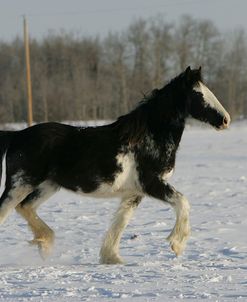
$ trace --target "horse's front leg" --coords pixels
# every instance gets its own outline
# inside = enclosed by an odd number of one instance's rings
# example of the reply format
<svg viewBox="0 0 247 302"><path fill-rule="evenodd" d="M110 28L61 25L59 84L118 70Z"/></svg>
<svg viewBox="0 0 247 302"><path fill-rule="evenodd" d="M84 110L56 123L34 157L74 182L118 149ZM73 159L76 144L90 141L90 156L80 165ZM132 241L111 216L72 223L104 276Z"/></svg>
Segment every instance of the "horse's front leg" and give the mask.
<svg viewBox="0 0 247 302"><path fill-rule="evenodd" d="M142 197L140 196L131 196L133 197L123 198L121 203L119 207L114 216L112 224L106 235L101 248L100 253L100 263L105 264L119 264L124 263L119 254L119 247L121 236L129 221L132 216L135 209L141 201Z"/></svg>
<svg viewBox="0 0 247 302"><path fill-rule="evenodd" d="M161 200L170 204L174 209L176 213L176 222L174 227L171 233L167 238L173 251L174 251L177 256L181 254L185 248L186 242L189 236L190 232L189 214L190 206L188 200L180 192L176 191L174 187L173 187L167 183L164 183L158 179L156 179L145 188L147 194L151 195L153 197Z"/></svg>

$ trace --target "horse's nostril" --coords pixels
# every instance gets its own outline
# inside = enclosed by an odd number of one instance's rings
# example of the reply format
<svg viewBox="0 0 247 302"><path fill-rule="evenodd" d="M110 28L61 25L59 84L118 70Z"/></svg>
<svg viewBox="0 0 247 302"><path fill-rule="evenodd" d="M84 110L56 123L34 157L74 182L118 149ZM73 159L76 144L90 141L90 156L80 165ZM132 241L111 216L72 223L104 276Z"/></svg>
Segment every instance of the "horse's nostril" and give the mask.
<svg viewBox="0 0 247 302"><path fill-rule="evenodd" d="M228 121L227 117L224 117L223 122L224 125L228 125Z"/></svg>

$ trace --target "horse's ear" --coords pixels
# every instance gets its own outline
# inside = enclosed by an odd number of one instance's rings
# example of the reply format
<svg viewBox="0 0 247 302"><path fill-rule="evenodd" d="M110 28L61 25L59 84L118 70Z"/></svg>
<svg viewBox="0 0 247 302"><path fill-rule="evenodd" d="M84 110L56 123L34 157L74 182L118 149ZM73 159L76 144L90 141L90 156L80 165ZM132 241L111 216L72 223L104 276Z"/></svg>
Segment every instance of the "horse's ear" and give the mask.
<svg viewBox="0 0 247 302"><path fill-rule="evenodd" d="M192 67L188 66L185 71L185 74L189 74L191 70L191 68Z"/></svg>
<svg viewBox="0 0 247 302"><path fill-rule="evenodd" d="M199 74L201 78L201 72L202 74L201 70L202 72L202 68L203 67L199 66L198 70L198 74Z"/></svg>
<svg viewBox="0 0 247 302"><path fill-rule="evenodd" d="M191 68L192 67L188 66L185 71L185 79L187 83L189 83L191 78Z"/></svg>
<svg viewBox="0 0 247 302"><path fill-rule="evenodd" d="M200 65L197 71L197 75L196 79L200 81L202 80L202 68Z"/></svg>

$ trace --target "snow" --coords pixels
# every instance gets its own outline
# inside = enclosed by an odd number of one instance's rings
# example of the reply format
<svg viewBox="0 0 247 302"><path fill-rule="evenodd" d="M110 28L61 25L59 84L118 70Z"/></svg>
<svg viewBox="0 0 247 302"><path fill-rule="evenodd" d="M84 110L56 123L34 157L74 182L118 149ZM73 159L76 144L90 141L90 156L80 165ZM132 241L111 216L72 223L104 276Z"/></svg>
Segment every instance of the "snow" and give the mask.
<svg viewBox="0 0 247 302"><path fill-rule="evenodd" d="M246 237L247 223L247 121L234 125L227 131L216 131L210 128L187 127L178 154L176 168L170 182L190 200L192 233L182 257L176 258L165 241L175 222L175 215L170 207L158 201L147 198L141 203L123 236L121 244L121 253L127 264L112 266L98 265L100 245L113 213L118 205L118 200L93 199L78 196L65 191L60 191L39 209L40 216L56 231L56 241L53 255L46 262L40 258L35 247L29 246L27 241L33 238L24 221L14 212L1 227L0 240L0 301L117 301L121 298L125 301L200 301L247 301L247 241Z"/></svg>

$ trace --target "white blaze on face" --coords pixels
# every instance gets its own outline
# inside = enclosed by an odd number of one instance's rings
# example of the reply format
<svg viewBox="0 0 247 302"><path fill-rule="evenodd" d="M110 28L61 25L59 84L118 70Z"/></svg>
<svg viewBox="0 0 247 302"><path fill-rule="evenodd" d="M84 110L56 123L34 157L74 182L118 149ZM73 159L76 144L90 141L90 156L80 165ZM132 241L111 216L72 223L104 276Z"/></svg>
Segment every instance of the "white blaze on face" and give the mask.
<svg viewBox="0 0 247 302"><path fill-rule="evenodd" d="M209 106L209 107L213 108L219 112L223 117L226 117L230 124L230 117L226 110L224 108L210 89L201 82L198 83L193 89L195 90L193 91L199 92L202 94L205 102L205 107Z"/></svg>

